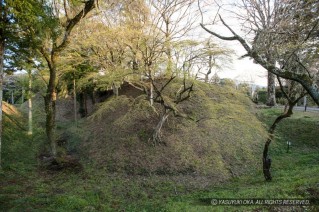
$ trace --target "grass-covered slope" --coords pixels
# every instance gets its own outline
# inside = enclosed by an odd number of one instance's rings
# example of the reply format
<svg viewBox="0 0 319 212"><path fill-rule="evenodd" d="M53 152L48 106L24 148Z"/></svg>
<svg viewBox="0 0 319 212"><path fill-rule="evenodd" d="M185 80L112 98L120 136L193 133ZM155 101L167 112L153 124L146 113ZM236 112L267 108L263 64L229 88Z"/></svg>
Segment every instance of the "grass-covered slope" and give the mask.
<svg viewBox="0 0 319 212"><path fill-rule="evenodd" d="M294 112L293 116L284 120L278 125L275 138L270 147L270 154L272 158L272 171L273 179L270 183L264 180L261 167L256 170L251 170L250 174L235 178L226 184L213 187L204 191L191 193L182 197L178 197L165 206L167 211L319 211L319 168L318 164L319 160L319 130L318 126L319 120L319 113L315 112ZM258 199L273 200L277 199L284 200L306 200L310 201L311 205L298 205L298 204L287 206L267 204L269 205L261 205L255 204L251 206L243 206L245 205L233 206L229 205L225 206L218 205L213 207L208 201L216 198L223 199L246 199L250 200L254 198ZM276 109L264 109L260 111L260 117L263 122L270 126L277 116L282 113L282 110ZM293 142L287 153L287 141ZM203 203L198 200L204 199L209 200Z"/></svg>
<svg viewBox="0 0 319 212"><path fill-rule="evenodd" d="M72 135L69 145L75 145L79 151L85 153L90 152L90 157L100 168L94 166L86 160L82 160L84 170L78 171L63 170L58 172L47 171L38 166L36 156L39 152L37 145L45 140L42 132L35 132L31 138L13 122L19 121L20 125L27 122L19 116L12 122L5 117L5 123L2 153L4 157L4 169L0 171L0 211L318 211L318 204L307 207L301 206L277 206L273 205L233 206L210 206L209 201L204 203L199 200L203 199L209 200L215 198L239 198L249 199L253 198L270 199L276 198L287 199L302 199L319 200L318 155L318 127L319 115L315 113L296 112L291 118L285 120L278 126L275 140L271 145L270 153L273 160L272 170L273 176L273 182L265 182L262 173L261 167L248 167L250 173L236 177L229 181L221 184L209 185L216 179L195 175L131 175L123 173L107 171L107 161L115 153L107 150L109 143L107 134L102 134L105 127L102 123L112 125L114 117L124 117L120 111L125 111L132 108L123 106L122 110L117 110L120 104L114 104L109 116L100 116L109 110L100 108L101 115L91 117L89 128L86 119L76 130L65 123L63 130ZM220 91L218 99L227 99L233 94L218 87L210 88L205 86L200 89L208 92L207 98L214 98L210 105L215 107L219 104L216 100L209 91ZM260 110L262 122L269 125L281 111L271 109ZM233 102L248 102L242 105L243 112L250 108L249 100L234 93L240 100L231 98ZM153 148L154 150L169 148L169 144L154 147L141 137L138 142L145 142L146 150ZM162 130L168 136L173 126L180 126L172 123L172 116ZM190 100L192 104L180 106L180 110L189 113L186 107L196 103L196 93ZM91 135L86 137L84 144L87 149L79 148L78 144L83 142L82 135L86 132ZM286 150L286 140L291 140L292 146L288 154ZM264 143L259 142L257 150L261 152ZM196 113L199 119L206 111L199 111ZM258 154L253 163L257 163L262 159ZM188 120L177 119L174 123L181 123ZM149 122L142 122L136 125L146 126ZM101 107L106 106L115 100L104 103ZM124 134L119 134L125 143ZM239 157L238 164L244 164ZM124 144L120 143L122 147L128 148ZM129 104L135 101L128 99ZM221 126L217 121L212 123ZM134 148L131 152L138 151ZM222 115L228 117L227 113Z"/></svg>
<svg viewBox="0 0 319 212"><path fill-rule="evenodd" d="M157 123L161 112L160 105L156 104L152 108L147 100L146 96L142 95L134 99L123 95L112 98L101 104L99 108L88 120L87 134L83 148L88 150L89 157L96 163L98 167L103 167L111 171L139 174L187 174L204 175L213 177L215 182L224 180L241 173L248 168L256 165L261 152L261 146L265 139L265 130L261 123L256 117L250 100L242 94L230 88L211 85L197 82L193 93L190 99L176 106L180 113L184 114L190 118L175 117L171 113L162 130L162 143L155 145L150 139ZM173 97L182 84L175 80L165 91L166 96Z"/></svg>
<svg viewBox="0 0 319 212"><path fill-rule="evenodd" d="M33 148L34 146L32 141L32 137L27 136L27 121L23 115L13 106L3 101L3 124L2 147L2 166L4 169L9 168L14 168L20 164L23 168L26 161L34 164L36 161L34 156L37 149Z"/></svg>

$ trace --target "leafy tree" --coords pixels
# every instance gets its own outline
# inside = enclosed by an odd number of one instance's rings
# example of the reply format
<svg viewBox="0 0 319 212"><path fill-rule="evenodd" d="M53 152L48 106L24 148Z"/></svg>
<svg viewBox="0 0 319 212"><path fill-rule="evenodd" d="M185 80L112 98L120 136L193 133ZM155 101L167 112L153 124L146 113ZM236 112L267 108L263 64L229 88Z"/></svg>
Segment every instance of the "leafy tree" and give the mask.
<svg viewBox="0 0 319 212"><path fill-rule="evenodd" d="M143 7L143 1L121 1L113 4L110 8L108 5L99 5L104 12L97 15L97 19L94 23L84 21L78 26L87 30L81 31L76 30L74 41L66 50L65 57L70 70L80 66L83 71L83 64L88 67L88 71L78 83L78 88L83 90L92 89L103 91L113 88L115 94L123 80L131 81L140 80L143 73L141 58L140 47L144 33L145 27L147 20L147 9ZM96 71L92 72L89 67L93 67Z"/></svg>
<svg viewBox="0 0 319 212"><path fill-rule="evenodd" d="M66 69L61 77L59 82L59 86L60 92L64 91L68 93L72 91L74 102L74 120L77 121L77 116L78 110L82 117L84 117L88 114L87 109L86 101L88 95L92 96L92 100L94 101L93 92L97 85L95 79L96 75L98 75L98 71L93 67L85 62L81 64L76 64L68 69ZM77 100L80 104L80 109L77 109Z"/></svg>
<svg viewBox="0 0 319 212"><path fill-rule="evenodd" d="M19 37L17 34L19 35L20 30L19 29L18 20L24 17L27 17L26 13L27 15L31 11L32 5L37 1L31 0L27 2L22 0L0 0L0 169L1 167L1 155L2 133L2 111L3 89L3 79L4 75L5 63L11 58L8 58L8 47L12 47L18 49ZM24 11L23 13L19 11L19 7L20 8L24 7Z"/></svg>
<svg viewBox="0 0 319 212"><path fill-rule="evenodd" d="M40 53L42 57L46 62L49 72L49 76L46 93L44 98L45 102L46 122L46 132L48 140L49 141L53 158L57 157L55 133L56 123L55 124L56 105L55 105L57 93L56 92L57 74L59 69L58 64L59 58L65 49L69 44L72 37L72 32L74 28L95 6L95 0L89 0L82 3L79 1L35 1L36 4L32 5L32 11L19 19L19 26L25 30L24 36L29 38L31 44L31 48ZM23 5L17 8L17 11L23 13Z"/></svg>

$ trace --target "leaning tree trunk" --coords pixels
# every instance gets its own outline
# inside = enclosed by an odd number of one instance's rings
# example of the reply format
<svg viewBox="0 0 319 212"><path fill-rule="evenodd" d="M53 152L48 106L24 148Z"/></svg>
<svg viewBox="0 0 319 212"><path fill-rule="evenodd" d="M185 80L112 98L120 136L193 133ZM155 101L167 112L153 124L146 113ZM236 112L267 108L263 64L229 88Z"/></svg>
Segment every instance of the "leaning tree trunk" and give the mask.
<svg viewBox="0 0 319 212"><path fill-rule="evenodd" d="M275 78L276 76L270 72L268 72L268 78L267 95L267 100L266 105L270 106L274 106L276 105L275 86Z"/></svg>
<svg viewBox="0 0 319 212"><path fill-rule="evenodd" d="M270 181L272 180L271 171L270 173L271 164L271 160L268 154L269 146L273 138L273 134L270 134L269 137L266 142L264 147L263 154L263 173L266 181Z"/></svg>
<svg viewBox="0 0 319 212"><path fill-rule="evenodd" d="M154 128L153 137L153 141L154 145L158 144L162 142L161 137L161 130L163 125L167 119L169 115L169 112L168 111L164 111L166 112L162 115L161 116L159 121L155 129Z"/></svg>
<svg viewBox="0 0 319 212"><path fill-rule="evenodd" d="M279 122L286 118L290 117L293 113L292 111L295 104L294 102L293 104L289 104L289 107L287 111L283 114L277 117L273 124L272 125L269 129L269 137L266 142L264 146L263 155L262 162L263 160L263 173L266 180L267 181L271 181L272 179L270 168L271 168L271 158L270 158L268 153L270 144L273 139L275 130Z"/></svg>

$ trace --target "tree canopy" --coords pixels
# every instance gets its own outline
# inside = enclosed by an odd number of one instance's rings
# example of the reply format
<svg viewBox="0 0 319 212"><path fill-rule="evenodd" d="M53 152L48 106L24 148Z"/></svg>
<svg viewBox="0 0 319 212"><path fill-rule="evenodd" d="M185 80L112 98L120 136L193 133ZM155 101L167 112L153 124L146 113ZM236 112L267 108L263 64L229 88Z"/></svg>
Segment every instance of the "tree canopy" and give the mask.
<svg viewBox="0 0 319 212"><path fill-rule="evenodd" d="M151 105L161 97L160 88L153 82L154 78L163 77L169 79L177 76L182 77L195 78L200 75L203 80L208 82L213 69L221 69L220 61L230 58L231 51L218 46L211 40L198 40L191 38L190 33L194 29L197 17L196 1L184 0L174 0L165 2L153 1L100 1L92 0L82 1L66 0L42 1L38 0L24 1L3 1L2 5L6 12L2 23L11 25L2 29L4 37L8 35L5 53L6 70L13 72L19 70L34 71L40 76L46 86L46 90L43 94L45 102L46 120L46 132L53 158L57 156L55 128L56 100L58 95L63 95L70 90L77 90L79 94L94 90L106 91L112 88L116 91L124 80L142 90L147 94ZM188 89L184 83L184 89Z"/></svg>

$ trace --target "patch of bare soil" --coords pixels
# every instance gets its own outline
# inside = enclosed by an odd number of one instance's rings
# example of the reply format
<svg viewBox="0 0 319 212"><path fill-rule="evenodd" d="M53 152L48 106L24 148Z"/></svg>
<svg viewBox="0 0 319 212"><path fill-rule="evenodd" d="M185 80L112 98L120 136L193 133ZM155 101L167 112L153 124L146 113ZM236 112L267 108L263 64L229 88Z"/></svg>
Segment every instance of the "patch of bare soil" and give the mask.
<svg viewBox="0 0 319 212"><path fill-rule="evenodd" d="M79 158L73 155L66 155L60 156L56 158L53 157L48 155L43 155L43 154L38 157L40 165L41 168L45 170L54 171L65 171L65 170L69 171L73 171L78 172L82 170L83 169L82 165L79 160Z"/></svg>

